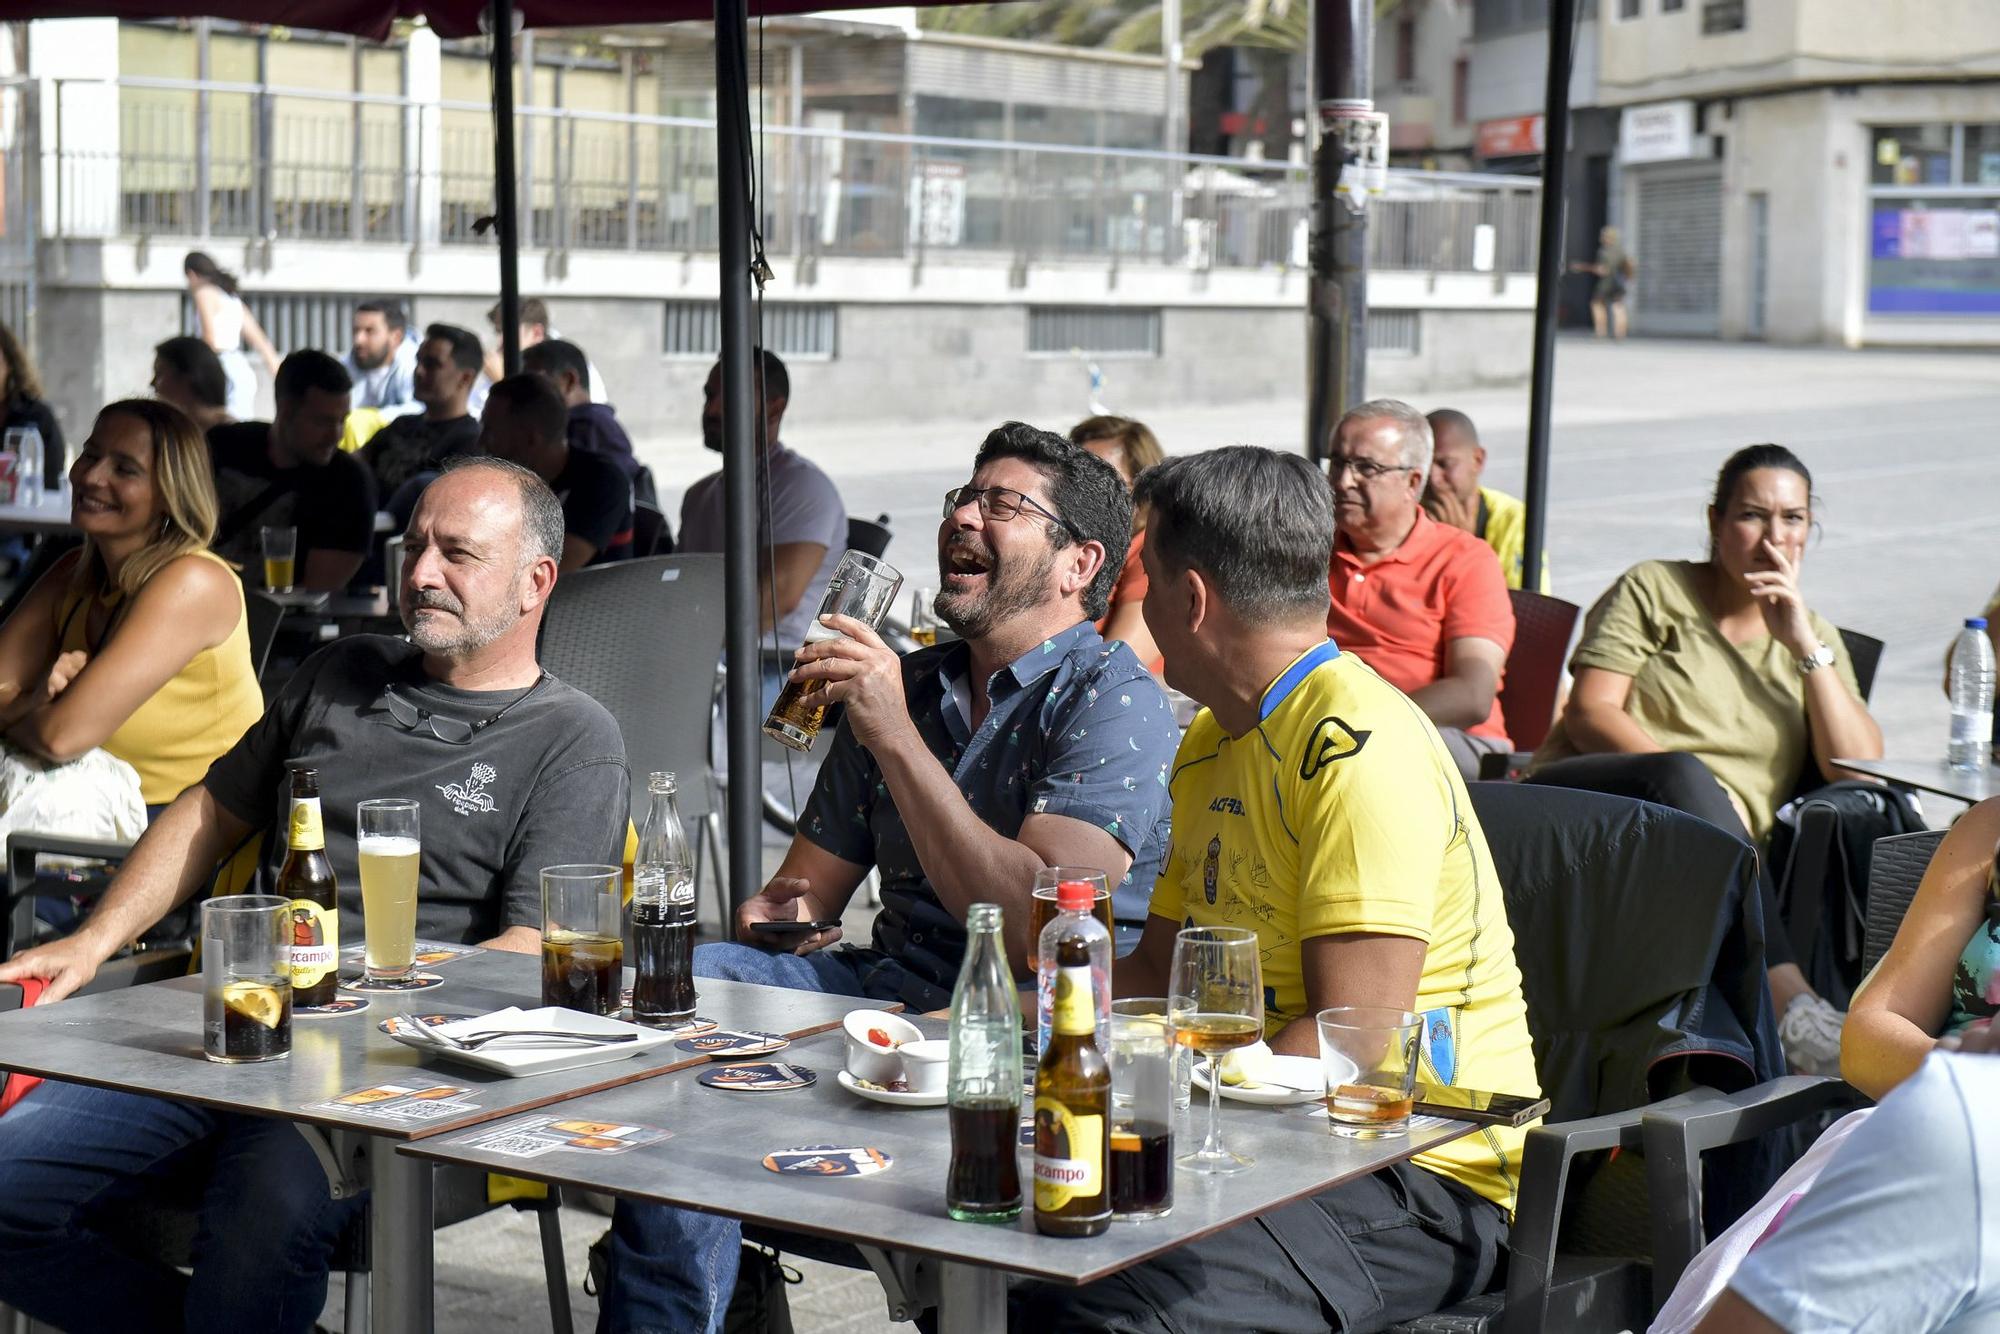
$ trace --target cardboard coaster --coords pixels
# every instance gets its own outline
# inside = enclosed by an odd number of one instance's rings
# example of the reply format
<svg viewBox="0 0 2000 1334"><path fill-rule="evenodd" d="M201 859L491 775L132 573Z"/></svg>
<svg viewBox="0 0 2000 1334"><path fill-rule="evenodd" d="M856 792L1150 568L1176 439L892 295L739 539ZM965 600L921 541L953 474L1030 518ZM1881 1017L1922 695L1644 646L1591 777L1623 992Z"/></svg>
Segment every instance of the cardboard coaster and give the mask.
<svg viewBox="0 0 2000 1334"><path fill-rule="evenodd" d="M371 1004L365 995L352 994L337 996L326 1004L318 1006L293 1006L293 1016L332 1016L355 1013L367 1010Z"/></svg>
<svg viewBox="0 0 2000 1334"><path fill-rule="evenodd" d="M698 1015L693 1018L674 1024L663 1026L664 1030L681 1038L693 1037L715 1031L719 1026L717 1021Z"/></svg>
<svg viewBox="0 0 2000 1334"><path fill-rule="evenodd" d="M378 1022L379 1031L392 1036L399 1032L408 1031L411 1025L420 1024L426 1027L437 1027L444 1024L477 1017L469 1013L427 1013L425 1014L395 1015L386 1017Z"/></svg>
<svg viewBox="0 0 2000 1334"><path fill-rule="evenodd" d="M774 1173L818 1177L850 1177L871 1175L885 1170L892 1164L892 1157L886 1150L870 1147L832 1146L806 1146L800 1148L773 1152L762 1158L763 1166Z"/></svg>
<svg viewBox="0 0 2000 1334"><path fill-rule="evenodd" d="M364 973L343 977L339 990L354 992L390 993L421 991L441 985L443 979L436 974L417 972L400 979L373 981L368 980Z"/></svg>
<svg viewBox="0 0 2000 1334"><path fill-rule="evenodd" d="M680 1051L718 1058L739 1058L776 1052L790 1045L789 1039L777 1034L752 1031L717 1030L680 1039L673 1044Z"/></svg>
<svg viewBox="0 0 2000 1334"><path fill-rule="evenodd" d="M784 1062L751 1062L720 1066L698 1075L698 1081L705 1086L722 1090L752 1092L784 1091L811 1086L816 1080L816 1073L808 1068Z"/></svg>

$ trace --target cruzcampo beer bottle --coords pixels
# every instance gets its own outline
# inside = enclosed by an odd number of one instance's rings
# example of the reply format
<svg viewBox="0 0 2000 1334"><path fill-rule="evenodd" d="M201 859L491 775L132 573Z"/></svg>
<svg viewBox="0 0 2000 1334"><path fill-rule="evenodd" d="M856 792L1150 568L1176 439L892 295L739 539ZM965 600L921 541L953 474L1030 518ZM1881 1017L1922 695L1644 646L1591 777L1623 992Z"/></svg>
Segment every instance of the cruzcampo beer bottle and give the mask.
<svg viewBox="0 0 2000 1334"><path fill-rule="evenodd" d="M1035 1222L1038 1232L1060 1236L1090 1236L1106 1231L1112 1215L1108 1182L1108 1119L1111 1085L1108 1061L1098 1046L1093 968L1089 943L1078 933L1063 936L1056 944L1056 973L1049 1039L1036 1070L1034 1113L1035 1152L1034 1159ZM1093 888L1081 881L1062 885L1057 906L1089 912L1093 906Z"/></svg>
<svg viewBox="0 0 2000 1334"><path fill-rule="evenodd" d="M336 876L327 853L316 769L308 767L292 767L287 829L288 853L279 875L275 893L290 900L290 962L294 1008L326 1005L334 999L338 981L339 932Z"/></svg>

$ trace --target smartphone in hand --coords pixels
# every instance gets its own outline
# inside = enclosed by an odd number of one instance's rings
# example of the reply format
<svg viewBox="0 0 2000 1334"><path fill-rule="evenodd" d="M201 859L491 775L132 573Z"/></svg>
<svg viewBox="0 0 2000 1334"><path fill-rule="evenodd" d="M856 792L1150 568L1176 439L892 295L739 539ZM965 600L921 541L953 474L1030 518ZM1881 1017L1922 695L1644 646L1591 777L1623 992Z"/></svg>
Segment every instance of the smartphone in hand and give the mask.
<svg viewBox="0 0 2000 1334"><path fill-rule="evenodd" d="M755 933L778 939L796 939L839 927L841 923L837 920L794 921L764 921L752 923L750 929Z"/></svg>
<svg viewBox="0 0 2000 1334"><path fill-rule="evenodd" d="M1419 1082L1415 1085L1413 1112L1484 1124L1494 1124L1518 1127L1547 1114L1551 1104L1546 1097L1533 1099L1521 1096Z"/></svg>

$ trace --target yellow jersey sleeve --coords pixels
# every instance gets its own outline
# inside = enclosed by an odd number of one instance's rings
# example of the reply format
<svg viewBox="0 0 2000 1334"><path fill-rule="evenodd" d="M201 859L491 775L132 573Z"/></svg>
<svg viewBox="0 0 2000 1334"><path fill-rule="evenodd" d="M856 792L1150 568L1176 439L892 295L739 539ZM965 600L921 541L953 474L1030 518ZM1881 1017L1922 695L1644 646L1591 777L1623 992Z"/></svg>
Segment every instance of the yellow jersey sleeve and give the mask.
<svg viewBox="0 0 2000 1334"><path fill-rule="evenodd" d="M1440 780L1439 741L1415 713L1416 705L1371 676L1355 682L1370 699L1329 705L1314 726L1303 752L1281 772L1280 782L1288 787L1289 824L1298 839L1299 938L1370 931L1431 941L1441 870L1454 826L1450 795ZM1376 725L1367 729L1347 718L1367 718Z"/></svg>

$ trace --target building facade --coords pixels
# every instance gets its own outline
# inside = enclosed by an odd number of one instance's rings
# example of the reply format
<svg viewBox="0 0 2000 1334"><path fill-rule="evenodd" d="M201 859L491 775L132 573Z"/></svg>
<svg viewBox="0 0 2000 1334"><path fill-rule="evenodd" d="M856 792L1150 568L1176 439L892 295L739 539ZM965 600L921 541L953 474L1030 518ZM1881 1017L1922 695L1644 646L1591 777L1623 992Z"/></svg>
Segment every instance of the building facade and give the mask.
<svg viewBox="0 0 2000 1334"><path fill-rule="evenodd" d="M1871 0L1604 0L1597 96L1620 117L1619 161L1614 206L1640 265L1631 316L1637 331L1847 345L2000 343L2000 8L1982 0L1939 0L1887 5Z"/></svg>

